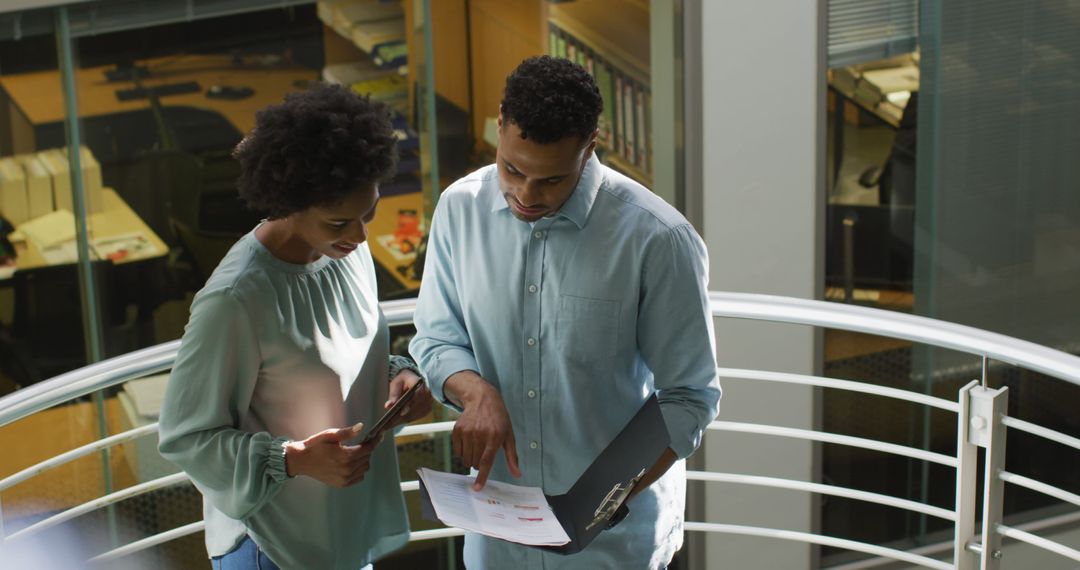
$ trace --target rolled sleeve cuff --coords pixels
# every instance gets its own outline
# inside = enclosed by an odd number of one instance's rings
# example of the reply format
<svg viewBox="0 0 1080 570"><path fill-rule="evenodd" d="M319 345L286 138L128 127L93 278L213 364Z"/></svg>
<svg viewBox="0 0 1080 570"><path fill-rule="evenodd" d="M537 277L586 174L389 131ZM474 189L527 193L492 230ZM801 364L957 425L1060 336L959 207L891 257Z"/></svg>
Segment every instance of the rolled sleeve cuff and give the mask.
<svg viewBox="0 0 1080 570"><path fill-rule="evenodd" d="M412 359L404 356L396 355L390 355L389 359L388 374L388 381L392 381L402 370L410 370L422 378L424 377L419 368Z"/></svg>
<svg viewBox="0 0 1080 570"><path fill-rule="evenodd" d="M428 367L425 371L428 377L430 391L435 398L444 404L457 410L462 411L448 399L444 392L444 386L447 379L453 374L466 370L479 372L479 368L473 355L468 351L456 348L444 350L430 361Z"/></svg>
<svg viewBox="0 0 1080 570"><path fill-rule="evenodd" d="M695 416L676 402L660 402L661 409L670 437L670 447L676 454L679 459L684 459L690 456L697 448L701 442L702 430Z"/></svg>
<svg viewBox="0 0 1080 570"><path fill-rule="evenodd" d="M287 468L285 458L285 446L290 440L285 437L277 437L272 440L267 447L267 472L274 481L278 482L282 482L290 478L287 472Z"/></svg>

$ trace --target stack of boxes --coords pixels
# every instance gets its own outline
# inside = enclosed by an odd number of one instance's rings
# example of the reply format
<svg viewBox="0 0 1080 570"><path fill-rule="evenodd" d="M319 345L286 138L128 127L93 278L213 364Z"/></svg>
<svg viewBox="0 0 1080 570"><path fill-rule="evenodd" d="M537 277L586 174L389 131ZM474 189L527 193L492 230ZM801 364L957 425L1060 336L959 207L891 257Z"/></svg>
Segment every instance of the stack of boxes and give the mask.
<svg viewBox="0 0 1080 570"><path fill-rule="evenodd" d="M68 148L42 150L37 153L0 158L0 214L16 226L54 211L64 210L70 212L74 210L73 203ZM87 213L91 214L102 212L104 205L101 166L88 148L81 145L79 151Z"/></svg>

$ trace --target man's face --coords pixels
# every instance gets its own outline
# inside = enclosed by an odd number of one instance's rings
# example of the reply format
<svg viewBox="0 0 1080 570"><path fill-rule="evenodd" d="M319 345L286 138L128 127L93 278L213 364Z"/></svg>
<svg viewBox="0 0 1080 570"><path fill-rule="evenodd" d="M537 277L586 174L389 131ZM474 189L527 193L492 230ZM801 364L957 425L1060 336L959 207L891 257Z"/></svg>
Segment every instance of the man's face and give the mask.
<svg viewBox="0 0 1080 570"><path fill-rule="evenodd" d="M521 139L521 128L499 116L499 145L496 158L501 190L514 216L524 221L532 222L557 212L572 194L595 145L595 133L586 141L573 136L549 144L538 144L529 139Z"/></svg>

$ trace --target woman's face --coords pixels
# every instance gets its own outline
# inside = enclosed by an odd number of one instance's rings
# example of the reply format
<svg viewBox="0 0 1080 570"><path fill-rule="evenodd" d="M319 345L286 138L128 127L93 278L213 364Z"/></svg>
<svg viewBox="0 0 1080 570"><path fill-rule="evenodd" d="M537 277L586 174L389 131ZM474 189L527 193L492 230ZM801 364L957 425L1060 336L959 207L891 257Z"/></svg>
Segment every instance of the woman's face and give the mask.
<svg viewBox="0 0 1080 570"><path fill-rule="evenodd" d="M368 238L367 225L374 217L379 196L377 184L349 193L337 204L311 207L288 217L295 235L304 241L313 251L313 258L317 258L320 254L336 259L345 258Z"/></svg>

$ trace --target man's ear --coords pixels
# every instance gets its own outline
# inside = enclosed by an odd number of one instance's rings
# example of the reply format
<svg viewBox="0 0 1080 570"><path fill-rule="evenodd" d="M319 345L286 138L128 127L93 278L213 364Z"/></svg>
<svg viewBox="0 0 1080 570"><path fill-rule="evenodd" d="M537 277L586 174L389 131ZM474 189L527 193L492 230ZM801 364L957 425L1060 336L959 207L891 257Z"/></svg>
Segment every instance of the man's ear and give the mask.
<svg viewBox="0 0 1080 570"><path fill-rule="evenodd" d="M590 156L595 149L598 141L598 136L599 130L597 127L589 137L589 142L585 150L585 154L586 158Z"/></svg>

